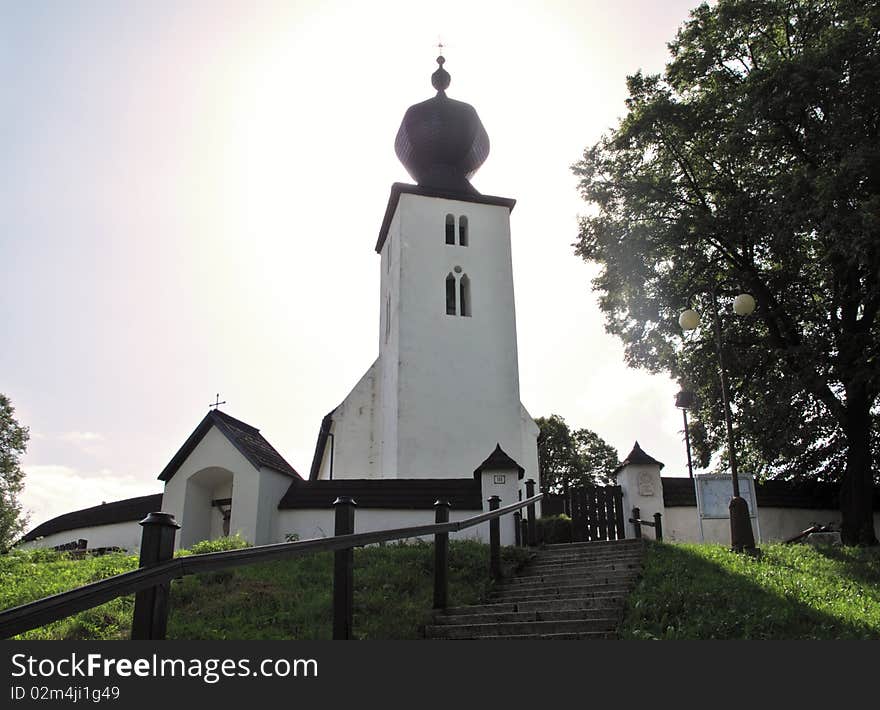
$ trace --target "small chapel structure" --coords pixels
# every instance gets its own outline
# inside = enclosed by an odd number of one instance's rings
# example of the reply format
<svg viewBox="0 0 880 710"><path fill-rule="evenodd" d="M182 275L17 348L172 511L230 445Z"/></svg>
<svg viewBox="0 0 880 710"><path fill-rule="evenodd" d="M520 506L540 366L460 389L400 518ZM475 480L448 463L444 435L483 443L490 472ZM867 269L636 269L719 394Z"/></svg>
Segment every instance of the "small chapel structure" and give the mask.
<svg viewBox="0 0 880 710"><path fill-rule="evenodd" d="M209 411L159 475L164 493L105 504L55 518L28 532L23 542L51 546L86 540L85 547L138 547L141 518L157 509L174 515L181 528L176 543L183 547L237 532L254 545L333 535L333 501L339 496L351 496L357 503L356 532L432 523L434 501L449 500L451 521L486 511L489 497L498 495L502 506L524 498L526 480L538 480L537 425L520 401L510 230L514 199L480 194L469 181L489 154L489 138L474 107L446 96L451 81L441 56L431 79L436 95L407 109L394 142L396 153L416 184L393 183L374 248L380 257L379 354L344 400L322 419L308 477L301 476L256 428L216 409ZM514 544L514 516L502 517L502 544ZM461 535L488 540L488 524L462 531Z"/></svg>

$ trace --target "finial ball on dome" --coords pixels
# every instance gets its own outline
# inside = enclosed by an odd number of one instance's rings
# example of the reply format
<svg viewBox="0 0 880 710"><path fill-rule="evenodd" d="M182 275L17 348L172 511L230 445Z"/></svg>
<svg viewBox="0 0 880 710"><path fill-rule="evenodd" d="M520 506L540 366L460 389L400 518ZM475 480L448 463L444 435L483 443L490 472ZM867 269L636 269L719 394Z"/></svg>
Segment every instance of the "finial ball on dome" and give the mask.
<svg viewBox="0 0 880 710"><path fill-rule="evenodd" d="M438 92L442 92L446 90L450 84L451 78L448 72L442 67L446 59L441 55L437 57L438 68L431 76L432 85Z"/></svg>

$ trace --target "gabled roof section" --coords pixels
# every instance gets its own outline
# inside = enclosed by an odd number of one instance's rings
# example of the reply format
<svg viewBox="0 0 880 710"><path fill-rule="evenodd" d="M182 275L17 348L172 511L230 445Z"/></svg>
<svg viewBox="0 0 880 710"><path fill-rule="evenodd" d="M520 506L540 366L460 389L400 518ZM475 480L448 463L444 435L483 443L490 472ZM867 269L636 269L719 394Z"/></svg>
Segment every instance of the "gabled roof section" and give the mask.
<svg viewBox="0 0 880 710"><path fill-rule="evenodd" d="M187 458L198 445L210 429L215 426L255 468L265 467L297 479L302 479L298 473L259 432L255 427L234 418L216 409L210 410L158 477L162 481L169 481Z"/></svg>
<svg viewBox="0 0 880 710"><path fill-rule="evenodd" d="M474 472L475 479L485 470L517 470L519 479L524 478L524 468L514 460L500 447L500 443L497 443L495 449L486 460L484 460Z"/></svg>
<svg viewBox="0 0 880 710"><path fill-rule="evenodd" d="M511 211L516 203L515 199L486 195L460 192L404 183L394 182L392 187L375 249L376 253L381 253L395 211L401 195L403 193L483 204L502 206Z"/></svg>
<svg viewBox="0 0 880 710"><path fill-rule="evenodd" d="M666 465L658 461L642 450L637 440L633 448L626 458L620 463L613 473L616 474L626 466L631 464L638 465L654 464L659 465L661 469Z"/></svg>
<svg viewBox="0 0 880 710"><path fill-rule="evenodd" d="M151 513L161 510L163 493L155 494L111 502L67 513L45 522L32 529L22 538L21 542L28 542L57 533L81 528L141 520Z"/></svg>
<svg viewBox="0 0 880 710"><path fill-rule="evenodd" d="M314 455L310 470L309 481L317 481L323 459L328 437L333 423L332 416L338 408L336 407L327 414L323 419L320 427Z"/></svg>

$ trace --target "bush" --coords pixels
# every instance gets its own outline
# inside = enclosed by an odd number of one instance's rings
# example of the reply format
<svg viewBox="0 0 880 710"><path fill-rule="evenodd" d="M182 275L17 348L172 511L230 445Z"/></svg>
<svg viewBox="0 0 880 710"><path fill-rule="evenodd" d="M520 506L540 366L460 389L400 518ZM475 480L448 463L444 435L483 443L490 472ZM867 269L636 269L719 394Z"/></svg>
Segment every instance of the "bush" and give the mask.
<svg viewBox="0 0 880 710"><path fill-rule="evenodd" d="M538 544L552 544L572 542L572 522L570 517L564 514L556 515L539 518L536 522L536 536Z"/></svg>
<svg viewBox="0 0 880 710"><path fill-rule="evenodd" d="M212 540L205 540L194 544L187 550L179 550L176 556L184 556L190 554L199 554L216 552L246 548L252 545L237 533L235 535L219 538Z"/></svg>

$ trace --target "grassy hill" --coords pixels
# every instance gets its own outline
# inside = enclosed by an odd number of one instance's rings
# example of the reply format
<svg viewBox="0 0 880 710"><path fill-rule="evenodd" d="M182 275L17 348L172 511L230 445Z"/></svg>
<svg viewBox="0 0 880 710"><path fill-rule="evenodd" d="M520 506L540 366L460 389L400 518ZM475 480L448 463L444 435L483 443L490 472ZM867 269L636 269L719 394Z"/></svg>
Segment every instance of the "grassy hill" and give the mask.
<svg viewBox="0 0 880 710"><path fill-rule="evenodd" d="M254 565L176 580L172 586L168 639L330 639L332 634L332 552L281 561ZM433 594L433 546L426 543L369 547L355 551L354 634L361 639L418 639L419 627L427 621ZM33 550L0 556L0 610L137 568L137 557L119 554L73 559L67 554ZM117 599L64 620L21 634L22 639L123 639L129 636L134 596ZM488 573L488 547L475 542L450 542L449 605L477 604L492 586ZM511 567L522 563L528 555L523 549L502 548L504 562ZM220 546L210 542L178 554L213 551Z"/></svg>
<svg viewBox="0 0 880 710"><path fill-rule="evenodd" d="M621 630L624 639L822 639L859 638L880 639L880 549L836 548L820 550L801 545L765 545L759 560L731 553L720 545L648 544L643 578L629 600ZM332 552L186 578L173 583L168 637L174 639L326 639L331 637ZM433 545L421 543L355 550L354 632L361 639L417 639L431 607L433 583ZM116 554L78 559L44 550L0 555L0 608L7 608L137 567L137 557ZM29 639L119 639L128 637L134 597L125 597L22 635ZM487 547L473 542L450 543L450 605L462 605L479 602L491 587L487 572ZM502 548L509 567L522 563L528 553L514 548ZM196 552L217 549L216 542L194 548Z"/></svg>
<svg viewBox="0 0 880 710"><path fill-rule="evenodd" d="M621 632L625 639L880 639L880 548L836 548L816 549L806 545L771 544L762 546L760 560L736 554L719 545L675 544L652 544L647 549L643 578L629 599Z"/></svg>

